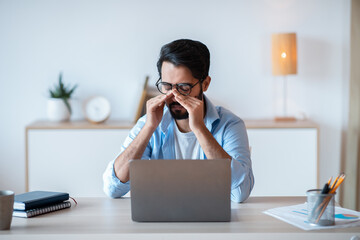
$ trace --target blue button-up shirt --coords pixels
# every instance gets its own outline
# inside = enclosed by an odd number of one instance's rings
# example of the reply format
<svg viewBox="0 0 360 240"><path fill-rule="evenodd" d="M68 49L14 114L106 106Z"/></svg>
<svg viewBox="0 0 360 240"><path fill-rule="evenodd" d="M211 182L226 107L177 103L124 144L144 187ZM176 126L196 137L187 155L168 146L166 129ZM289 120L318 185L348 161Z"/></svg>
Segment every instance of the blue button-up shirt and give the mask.
<svg viewBox="0 0 360 240"><path fill-rule="evenodd" d="M231 200L235 202L242 202L248 198L253 187L254 183L254 178L252 170L248 140L245 124L241 119L225 108L213 105L208 98L204 96L206 103L206 112L204 122L207 128L223 149L232 157L231 166ZM141 159L175 159L174 134L174 124L176 124L168 109L165 105L162 121L152 135ZM116 177L114 170L114 159L108 165L103 175L104 185L104 191L109 197L116 198L125 195L130 189L130 181L123 183ZM121 153L128 147L138 134L144 125L146 120L146 115L138 120L137 124L133 127L121 148ZM201 148L200 153L201 159L206 159L206 155Z"/></svg>

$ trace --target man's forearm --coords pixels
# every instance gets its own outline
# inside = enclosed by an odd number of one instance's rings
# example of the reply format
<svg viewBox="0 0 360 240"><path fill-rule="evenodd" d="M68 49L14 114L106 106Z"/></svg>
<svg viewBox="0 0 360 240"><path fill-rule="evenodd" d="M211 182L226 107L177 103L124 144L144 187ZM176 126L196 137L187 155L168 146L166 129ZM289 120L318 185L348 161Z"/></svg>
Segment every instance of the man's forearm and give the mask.
<svg viewBox="0 0 360 240"><path fill-rule="evenodd" d="M114 168L115 174L120 181L124 183L128 181L129 181L129 160L132 159L140 159L142 156L151 137L154 131L152 128L148 127L145 125L140 131L139 133L131 143L116 159L114 164Z"/></svg>
<svg viewBox="0 0 360 240"><path fill-rule="evenodd" d="M208 129L207 129L205 125L204 126L193 131L197 139L207 158L208 159L232 159L231 157L219 144Z"/></svg>

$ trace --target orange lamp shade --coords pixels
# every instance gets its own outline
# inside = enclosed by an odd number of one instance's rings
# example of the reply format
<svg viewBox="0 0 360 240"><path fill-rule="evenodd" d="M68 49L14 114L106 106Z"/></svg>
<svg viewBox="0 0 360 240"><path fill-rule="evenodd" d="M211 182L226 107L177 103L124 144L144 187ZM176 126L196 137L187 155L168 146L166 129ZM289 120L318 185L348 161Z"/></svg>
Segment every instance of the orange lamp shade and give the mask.
<svg viewBox="0 0 360 240"><path fill-rule="evenodd" d="M297 50L296 37L296 33L284 33L280 34L272 34L272 69L273 75L280 75L297 74Z"/></svg>

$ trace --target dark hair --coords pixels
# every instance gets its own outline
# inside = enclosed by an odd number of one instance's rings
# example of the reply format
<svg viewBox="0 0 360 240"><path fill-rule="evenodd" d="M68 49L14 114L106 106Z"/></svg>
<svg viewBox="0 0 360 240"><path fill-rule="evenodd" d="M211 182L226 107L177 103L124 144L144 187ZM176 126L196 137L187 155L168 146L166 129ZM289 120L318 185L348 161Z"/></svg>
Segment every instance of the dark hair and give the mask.
<svg viewBox="0 0 360 240"><path fill-rule="evenodd" d="M161 74L162 63L165 61L169 62L177 66L181 65L187 67L191 72L194 78L201 80L203 80L209 75L210 57L210 53L207 47L202 42L186 39L179 39L165 45L161 48L160 55L157 65L160 78Z"/></svg>

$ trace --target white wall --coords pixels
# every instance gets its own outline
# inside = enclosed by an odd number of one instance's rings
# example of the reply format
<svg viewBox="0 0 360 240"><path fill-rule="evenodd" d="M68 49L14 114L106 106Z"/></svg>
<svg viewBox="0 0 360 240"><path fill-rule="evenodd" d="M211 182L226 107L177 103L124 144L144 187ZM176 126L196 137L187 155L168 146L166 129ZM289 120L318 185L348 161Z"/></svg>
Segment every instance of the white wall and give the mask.
<svg viewBox="0 0 360 240"><path fill-rule="evenodd" d="M104 95L110 100L113 108L112 117L132 120L145 75L151 75L151 84L155 83L157 76L156 63L161 45L179 38L189 38L203 41L211 50L211 71L212 81L208 95L214 102L230 109L244 119L255 118L272 118L275 112L274 107L280 96L273 94L279 90L275 88L281 79L271 76L271 34L278 32L296 32L298 37L298 74L287 78L290 112L297 115L303 113L320 125L320 154L321 182L325 182L332 175L339 174L340 160L341 131L347 115L346 103L348 98L350 5L349 0L268 0L244 1L230 0L224 1L194 0L173 1L159 0L107 1L69 0L56 1L0 0L0 107L1 111L0 138L0 189L12 189L19 193L25 190L24 167L24 129L27 124L38 119L46 118L46 105L47 89L57 81L59 70L64 71L64 82L80 85L74 95L80 102L93 94ZM82 118L81 112L76 112L74 118Z"/></svg>

